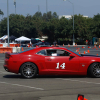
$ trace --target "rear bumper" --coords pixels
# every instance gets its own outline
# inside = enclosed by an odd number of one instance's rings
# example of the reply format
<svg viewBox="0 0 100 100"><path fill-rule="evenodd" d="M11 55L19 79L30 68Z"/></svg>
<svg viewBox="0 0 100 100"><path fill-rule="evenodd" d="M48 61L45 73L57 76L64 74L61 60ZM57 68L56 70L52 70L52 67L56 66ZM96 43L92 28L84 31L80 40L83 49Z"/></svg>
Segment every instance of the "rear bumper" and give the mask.
<svg viewBox="0 0 100 100"><path fill-rule="evenodd" d="M3 66L6 71L9 72L9 71L6 65Z"/></svg>
<svg viewBox="0 0 100 100"><path fill-rule="evenodd" d="M19 72L19 70L12 69L7 66L8 65L3 65L4 69L8 72L10 72L18 74Z"/></svg>

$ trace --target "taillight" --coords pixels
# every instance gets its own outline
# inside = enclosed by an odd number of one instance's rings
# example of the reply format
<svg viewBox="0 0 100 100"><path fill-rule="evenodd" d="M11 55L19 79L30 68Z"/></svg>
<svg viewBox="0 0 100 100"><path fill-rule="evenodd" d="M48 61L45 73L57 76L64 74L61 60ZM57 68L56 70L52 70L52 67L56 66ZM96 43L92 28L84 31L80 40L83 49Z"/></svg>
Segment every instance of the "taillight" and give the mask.
<svg viewBox="0 0 100 100"><path fill-rule="evenodd" d="M8 59L11 57L10 53L8 52L5 53L5 58Z"/></svg>

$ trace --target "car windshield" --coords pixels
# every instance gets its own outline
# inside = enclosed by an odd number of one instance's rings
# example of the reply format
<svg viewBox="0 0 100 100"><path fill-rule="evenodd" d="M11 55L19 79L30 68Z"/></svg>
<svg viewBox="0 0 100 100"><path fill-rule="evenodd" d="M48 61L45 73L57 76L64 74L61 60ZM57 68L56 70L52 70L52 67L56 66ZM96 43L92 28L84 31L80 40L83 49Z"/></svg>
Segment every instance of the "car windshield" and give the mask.
<svg viewBox="0 0 100 100"><path fill-rule="evenodd" d="M69 49L66 49L74 53L79 56L81 56L81 54L79 54L76 52Z"/></svg>

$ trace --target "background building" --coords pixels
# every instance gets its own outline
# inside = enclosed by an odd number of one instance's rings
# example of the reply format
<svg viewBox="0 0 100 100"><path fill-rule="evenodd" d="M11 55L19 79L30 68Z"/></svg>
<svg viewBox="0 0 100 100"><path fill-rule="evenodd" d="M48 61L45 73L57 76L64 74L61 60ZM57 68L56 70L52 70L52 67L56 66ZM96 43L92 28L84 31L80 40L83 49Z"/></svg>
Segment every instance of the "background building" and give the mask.
<svg viewBox="0 0 100 100"><path fill-rule="evenodd" d="M72 15L61 15L60 14L59 19L63 17L65 17L67 19L71 19L72 17ZM82 16L88 18L88 16L84 16L84 15Z"/></svg>

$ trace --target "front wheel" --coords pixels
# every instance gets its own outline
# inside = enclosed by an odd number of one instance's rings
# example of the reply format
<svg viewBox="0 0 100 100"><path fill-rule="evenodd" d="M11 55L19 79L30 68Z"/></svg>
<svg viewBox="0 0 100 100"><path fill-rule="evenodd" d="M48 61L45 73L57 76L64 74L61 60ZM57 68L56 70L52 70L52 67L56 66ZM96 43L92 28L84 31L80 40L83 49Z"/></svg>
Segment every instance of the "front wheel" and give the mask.
<svg viewBox="0 0 100 100"><path fill-rule="evenodd" d="M90 76L98 78L100 77L100 63L94 63L92 64L91 64L88 70L89 77Z"/></svg>
<svg viewBox="0 0 100 100"><path fill-rule="evenodd" d="M27 62L23 64L20 69L21 75L25 78L32 78L36 76L37 72L37 66L34 64L30 62Z"/></svg>

